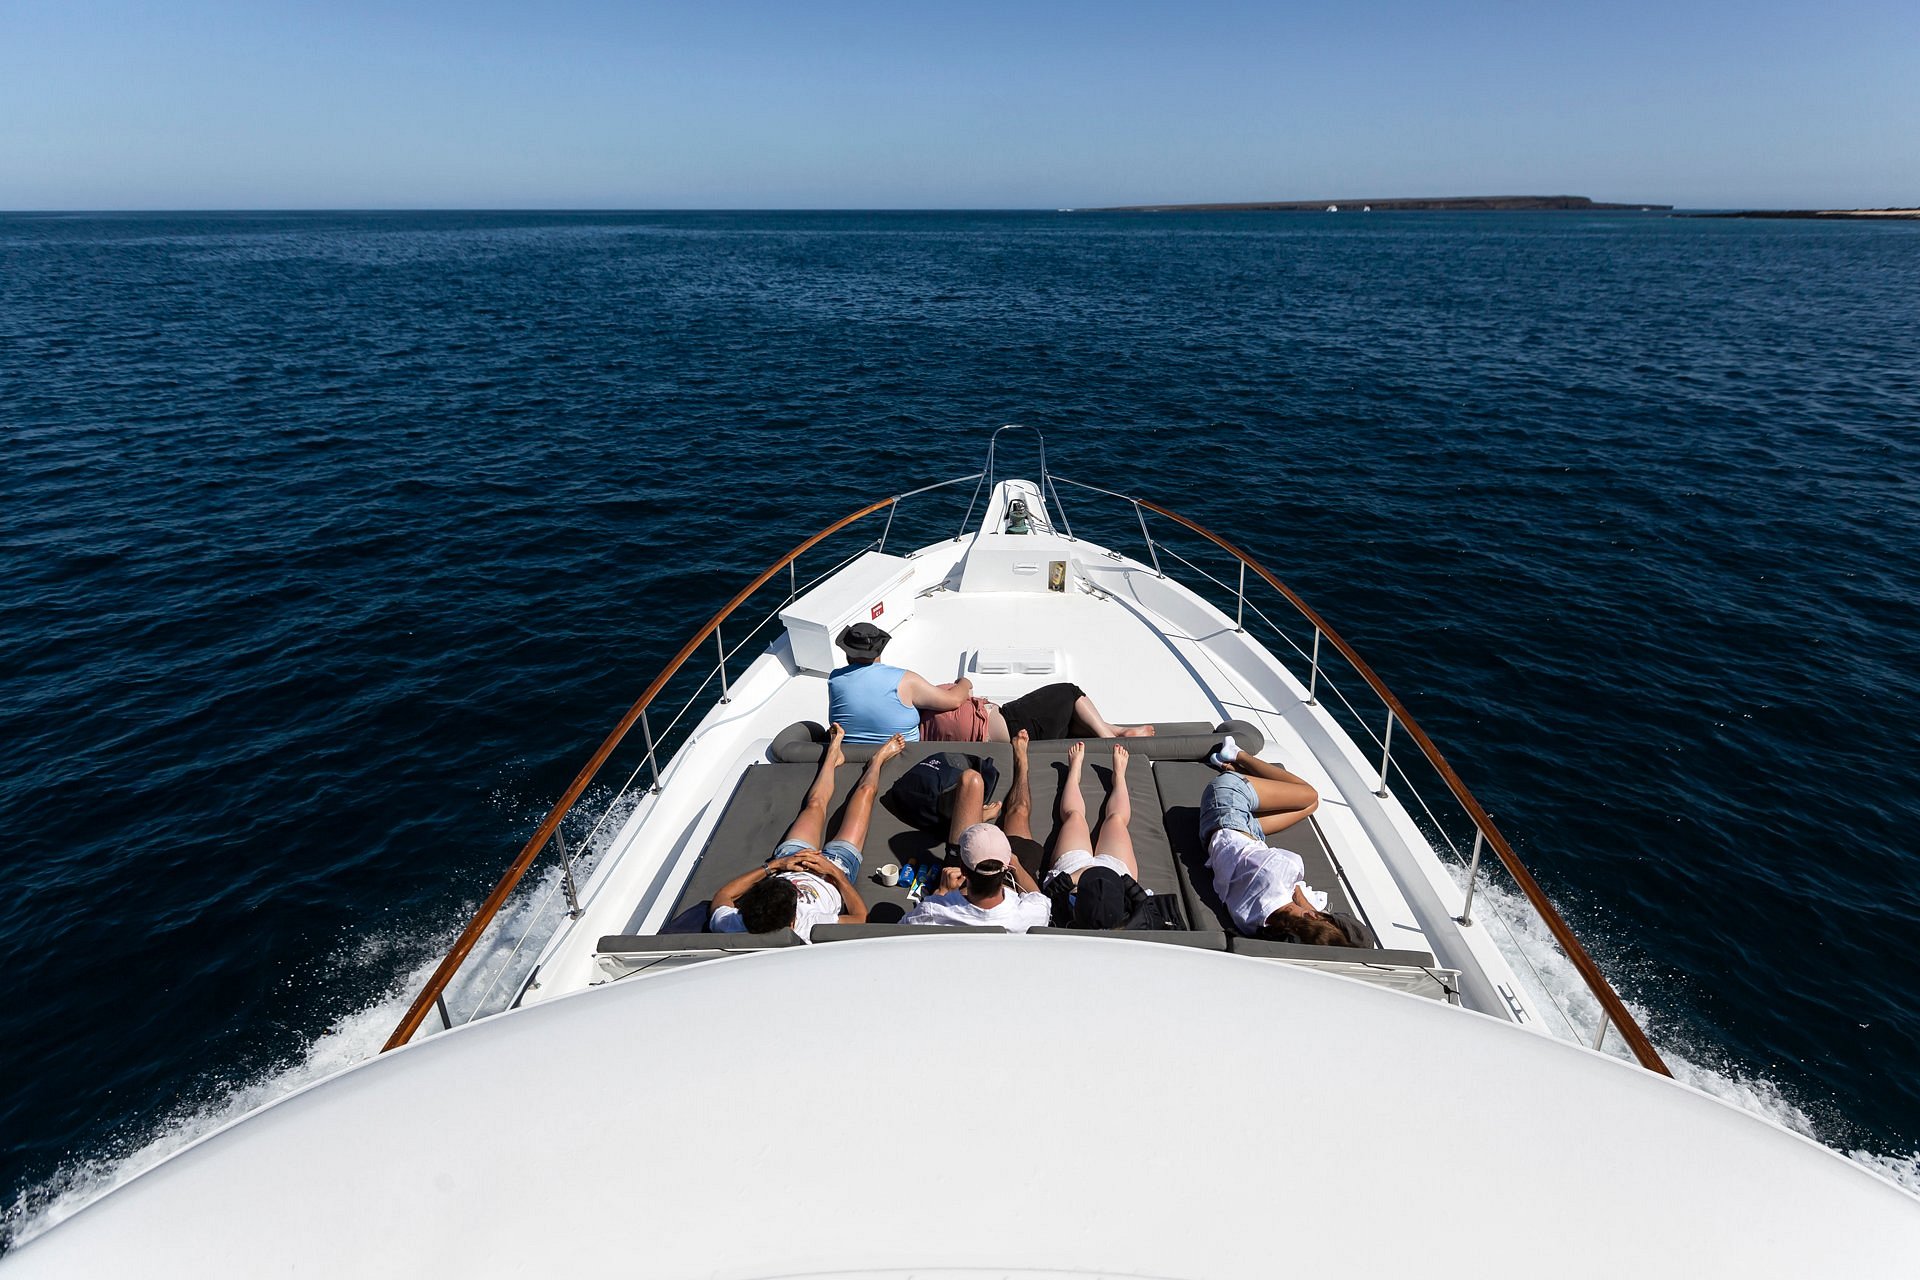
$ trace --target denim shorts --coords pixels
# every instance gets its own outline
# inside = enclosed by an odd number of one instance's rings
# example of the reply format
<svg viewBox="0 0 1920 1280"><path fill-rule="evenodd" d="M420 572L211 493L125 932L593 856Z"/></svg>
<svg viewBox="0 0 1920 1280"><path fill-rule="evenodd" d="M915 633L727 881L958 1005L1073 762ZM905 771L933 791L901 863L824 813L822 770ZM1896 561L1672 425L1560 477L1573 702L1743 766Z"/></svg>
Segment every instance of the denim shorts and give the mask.
<svg viewBox="0 0 1920 1280"><path fill-rule="evenodd" d="M1255 814L1258 802L1257 795L1248 781L1238 774L1223 774L1209 783L1201 799L1199 825L1202 841L1206 840L1219 828L1228 828L1261 838L1261 829Z"/></svg>
<svg viewBox="0 0 1920 1280"><path fill-rule="evenodd" d="M860 850L852 843L842 840L828 841L820 853L839 867L850 881L857 877L862 858ZM814 850L813 846L801 840L789 840L781 842L770 857L768 861Z"/></svg>

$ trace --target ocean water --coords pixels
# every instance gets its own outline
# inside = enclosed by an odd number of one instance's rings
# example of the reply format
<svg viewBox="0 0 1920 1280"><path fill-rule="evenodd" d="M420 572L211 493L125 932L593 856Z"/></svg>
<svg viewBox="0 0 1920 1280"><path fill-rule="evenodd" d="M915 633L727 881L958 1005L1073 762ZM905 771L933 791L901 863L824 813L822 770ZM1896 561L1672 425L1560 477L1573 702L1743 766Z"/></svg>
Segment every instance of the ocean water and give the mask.
<svg viewBox="0 0 1920 1280"><path fill-rule="evenodd" d="M590 750L691 629L804 534L879 496L973 471L999 423L1041 426L1057 473L1153 498L1237 540L1292 584L1355 644L1439 741L1686 1079L1920 1188L1920 796L1915 789L1920 681L1920 226L1698 221L1645 215L435 214L0 216L0 813L10 848L0 870L0 1185L7 1233L24 1237L219 1122L376 1051L413 990ZM524 887L455 1002L481 1006L526 963L554 914L551 867ZM1488 898L1542 989L1571 995L1578 983L1497 887ZM1065 493L1076 524L1131 551L1130 519ZM935 537L958 510L929 507L900 530Z"/></svg>

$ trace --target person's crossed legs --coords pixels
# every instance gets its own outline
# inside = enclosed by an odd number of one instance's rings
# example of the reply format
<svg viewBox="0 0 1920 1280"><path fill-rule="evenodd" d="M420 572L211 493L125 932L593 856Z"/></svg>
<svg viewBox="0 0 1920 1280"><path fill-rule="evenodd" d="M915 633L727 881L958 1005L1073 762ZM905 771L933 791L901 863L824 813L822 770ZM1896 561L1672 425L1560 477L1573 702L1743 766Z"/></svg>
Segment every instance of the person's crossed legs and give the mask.
<svg viewBox="0 0 1920 1280"><path fill-rule="evenodd" d="M1264 761L1243 750L1237 750L1222 772L1238 773L1251 788L1255 797L1254 814L1264 834L1271 835L1288 828L1305 819L1317 809L1319 796L1315 788L1297 775L1276 764Z"/></svg>

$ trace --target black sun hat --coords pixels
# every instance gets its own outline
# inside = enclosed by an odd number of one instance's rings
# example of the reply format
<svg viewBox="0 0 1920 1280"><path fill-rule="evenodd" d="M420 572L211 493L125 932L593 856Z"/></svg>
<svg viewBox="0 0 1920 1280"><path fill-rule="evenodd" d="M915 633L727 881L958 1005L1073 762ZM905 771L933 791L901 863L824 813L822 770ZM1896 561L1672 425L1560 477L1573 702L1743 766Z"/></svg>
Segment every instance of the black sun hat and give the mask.
<svg viewBox="0 0 1920 1280"><path fill-rule="evenodd" d="M890 634L869 622L858 622L848 626L839 633L836 642L850 658L877 658L891 639Z"/></svg>
<svg viewBox="0 0 1920 1280"><path fill-rule="evenodd" d="M1108 867L1094 866L1082 872L1075 888L1073 907L1073 928L1106 930L1120 928L1127 920L1131 909L1126 884L1122 876Z"/></svg>

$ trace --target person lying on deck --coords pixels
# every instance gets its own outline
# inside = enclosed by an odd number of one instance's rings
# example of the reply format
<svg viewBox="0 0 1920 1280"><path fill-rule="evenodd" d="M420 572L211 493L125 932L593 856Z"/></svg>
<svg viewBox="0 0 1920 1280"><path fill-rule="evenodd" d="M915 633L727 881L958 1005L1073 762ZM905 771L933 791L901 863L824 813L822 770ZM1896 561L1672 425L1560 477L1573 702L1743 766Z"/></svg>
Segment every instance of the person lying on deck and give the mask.
<svg viewBox="0 0 1920 1280"><path fill-rule="evenodd" d="M1055 855L1042 874L1041 884L1052 905L1055 926L1102 930L1123 928L1132 913L1140 871L1130 835L1130 799L1125 775L1129 757L1125 747L1115 744L1111 780L1096 835L1089 827L1080 782L1086 743L1077 741L1068 751L1066 771L1056 803Z"/></svg>
<svg viewBox="0 0 1920 1280"><path fill-rule="evenodd" d="M1327 895L1305 885L1305 862L1292 851L1268 846L1263 838L1302 822L1317 809L1317 791L1297 775L1239 749L1230 735L1209 761L1223 774L1209 783L1200 804L1200 831L1216 893L1243 934L1271 941L1350 947L1358 945L1339 921L1326 913Z"/></svg>
<svg viewBox="0 0 1920 1280"><path fill-rule="evenodd" d="M1000 926L1015 934L1048 924L1052 906L1012 851L1007 834L993 824L982 822L966 827L958 841L959 868L949 868L943 873L942 886L959 885L927 898L902 917L902 925Z"/></svg>
<svg viewBox="0 0 1920 1280"><path fill-rule="evenodd" d="M867 763L848 801L833 840L823 838L836 770L844 761L842 725L833 724L816 776L808 791L800 812L766 863L726 883L713 895L709 931L765 933L791 927L806 942L815 923L863 923L868 911L853 883L860 866L882 766L904 750L904 740L897 734L883 743Z"/></svg>
<svg viewBox="0 0 1920 1280"><path fill-rule="evenodd" d="M1027 736L1023 733L1012 742L1014 760L1008 794L999 807L999 828L983 821L985 784L978 770L966 769L952 796L948 847L959 855L960 866L943 869L939 889L901 919L905 925L998 925L1019 933L1048 924L1050 909L1022 858L1038 866L1042 847L1032 838Z"/></svg>
<svg viewBox="0 0 1920 1280"><path fill-rule="evenodd" d="M970 679L936 685L912 671L878 661L891 636L871 623L861 622L845 627L836 639L849 663L828 674L829 718L846 726L848 742L876 743L897 732L907 740L1011 742L1015 733L1025 729L1033 739L1057 739L1083 734L1100 737L1151 736L1153 725L1121 726L1107 721L1077 684L1054 683L1002 705L974 696Z"/></svg>
<svg viewBox="0 0 1920 1280"><path fill-rule="evenodd" d="M1153 736L1156 728L1150 724L1123 726L1108 721L1078 685L1065 682L1050 684L1000 705L986 698L967 696L951 709L923 713L919 723L921 738L930 741L980 741L1009 742L1022 731L1033 739L1046 740L1085 736L1108 738ZM950 695L962 690L971 695L970 682L964 681L933 687Z"/></svg>

